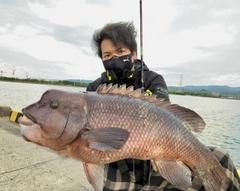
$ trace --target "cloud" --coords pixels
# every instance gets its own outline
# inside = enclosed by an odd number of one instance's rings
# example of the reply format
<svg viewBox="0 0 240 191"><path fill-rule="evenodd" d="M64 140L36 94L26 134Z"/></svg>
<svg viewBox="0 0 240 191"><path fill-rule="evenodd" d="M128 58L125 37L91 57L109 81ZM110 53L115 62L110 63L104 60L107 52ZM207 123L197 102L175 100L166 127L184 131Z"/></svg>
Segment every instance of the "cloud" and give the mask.
<svg viewBox="0 0 240 191"><path fill-rule="evenodd" d="M107 6L112 5L112 0L86 0L86 3L89 4L95 4Z"/></svg>
<svg viewBox="0 0 240 191"><path fill-rule="evenodd" d="M206 55L200 58L186 62L176 65L178 66L161 68L162 69L165 73L165 78L169 81L171 85L179 85L180 81L180 74L183 74L183 80L182 84L185 85L220 85L239 86L240 82L240 63L239 65L240 55L237 53L240 48L240 43L236 43L223 46L212 47L212 49L208 50L203 49L203 55ZM158 71L160 68L153 68ZM172 78L176 80L174 82Z"/></svg>
<svg viewBox="0 0 240 191"><path fill-rule="evenodd" d="M178 7L178 15L175 20L171 23L170 29L172 32L176 32L180 30L189 29L195 29L203 25L208 25L212 23L216 23L227 26L231 25L231 22L234 26L238 23L235 22L238 21L240 2L236 0L231 0L227 2L225 0L211 1L198 1L192 2L188 1L182 2L175 0L173 4L177 7Z"/></svg>
<svg viewBox="0 0 240 191"><path fill-rule="evenodd" d="M90 45L90 34L92 33L93 29L87 26L69 27L67 26L55 25L55 27L53 27L52 35L56 40L67 43L76 45L80 47L89 47Z"/></svg>
<svg viewBox="0 0 240 191"><path fill-rule="evenodd" d="M139 1L84 0L54 0L50 1L44 0L11 0L5 1L1 0L0 5L0 70L9 71L6 75L11 76L9 69L5 67L4 63L10 66L17 66L16 77L24 77L24 72L20 72L21 68L29 72L30 77L52 78L57 79L76 78L97 79L104 70L100 59L95 56L90 45L93 32L108 22L127 21L133 21L139 33ZM215 84L239 86L240 65L238 64L240 47L240 4L239 0L197 1L164 1L153 0L142 2L143 8L143 58L149 68L158 72L164 76L169 85L179 85L181 74L183 85L208 85ZM138 54L140 58L140 45L138 45ZM140 42L140 35L136 41Z"/></svg>

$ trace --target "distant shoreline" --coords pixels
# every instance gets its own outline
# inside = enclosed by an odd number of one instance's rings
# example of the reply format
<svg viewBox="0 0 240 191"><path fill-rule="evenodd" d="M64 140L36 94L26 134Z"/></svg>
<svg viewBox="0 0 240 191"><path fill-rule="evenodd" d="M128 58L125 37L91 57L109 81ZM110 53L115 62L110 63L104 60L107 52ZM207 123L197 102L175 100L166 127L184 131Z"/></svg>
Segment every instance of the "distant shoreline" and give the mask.
<svg viewBox="0 0 240 191"><path fill-rule="evenodd" d="M0 81L7 82L15 82L26 83L37 84L56 85L63 86L82 87L87 87L89 83L77 82L65 80L47 80L29 79L22 79L14 78L0 77ZM188 96L207 97L212 98L229 99L234 100L240 100L240 94L238 97L228 96L221 96L221 94L217 94L217 95L212 93L199 91L181 90L172 90L170 87L169 89L169 94L187 96Z"/></svg>
<svg viewBox="0 0 240 191"><path fill-rule="evenodd" d="M188 93L183 94L179 94L179 92L173 92L169 91L169 95L173 95L188 96L199 97L214 98L222 99L235 100L240 100L240 98L225 97L221 97L211 96L210 95L208 96L200 95L201 93L198 94L198 92L196 93L193 92L192 94L186 94Z"/></svg>
<svg viewBox="0 0 240 191"><path fill-rule="evenodd" d="M42 80L34 79L22 79L14 78L0 77L0 81L7 82L16 82L25 83L40 84L53 85L68 86L85 87L89 86L88 85L88 83L76 82L74 82L66 80L46 80L40 79Z"/></svg>

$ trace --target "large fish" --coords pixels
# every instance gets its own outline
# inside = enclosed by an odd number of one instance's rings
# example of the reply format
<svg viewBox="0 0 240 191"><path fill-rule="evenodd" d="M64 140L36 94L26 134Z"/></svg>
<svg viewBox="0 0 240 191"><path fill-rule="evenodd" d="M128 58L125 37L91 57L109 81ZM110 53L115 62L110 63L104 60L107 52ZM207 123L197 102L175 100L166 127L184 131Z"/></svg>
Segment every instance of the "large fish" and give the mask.
<svg viewBox="0 0 240 191"><path fill-rule="evenodd" d="M197 132L203 131L205 123L201 117L193 111L184 107L157 99L155 96L150 96L146 93L141 93L141 90L133 90L133 87L128 88L124 85L119 87L110 85L101 85L96 92L85 92L73 93L56 90L49 90L44 93L39 101L21 110L27 118L20 118L21 130L23 136L27 140L52 149L59 154L71 157L76 159L82 161L88 179L95 190L101 191L103 187L103 165L109 163L119 160L128 158L132 158L144 160L151 160L154 170L157 170L168 182L181 188L186 189L191 186L191 174L194 173L201 181L207 191L219 191L222 185L229 180L224 170L211 151L194 136L190 130Z"/></svg>

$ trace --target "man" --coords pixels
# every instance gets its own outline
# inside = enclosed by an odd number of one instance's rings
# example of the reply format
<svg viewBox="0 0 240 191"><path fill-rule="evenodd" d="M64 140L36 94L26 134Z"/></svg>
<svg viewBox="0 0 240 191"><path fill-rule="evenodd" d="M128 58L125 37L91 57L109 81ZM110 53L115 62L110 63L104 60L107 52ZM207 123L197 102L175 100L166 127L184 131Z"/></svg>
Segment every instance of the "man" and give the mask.
<svg viewBox="0 0 240 191"><path fill-rule="evenodd" d="M101 29L95 31L92 41L92 46L98 56L102 59L103 65L106 71L102 73L100 78L89 84L86 91L95 91L100 84L108 83L119 84L126 84L128 88L131 84L136 89L142 87L141 76L141 61L137 59L137 44L135 39L137 34L133 23L129 22L120 22L116 23L111 23L107 24ZM125 160L118 161L105 166L105 184L103 190L106 191L119 190L123 191L136 190L166 190L179 191L180 189L172 185L162 178L158 172L153 171L149 161L144 161L133 159L127 159ZM169 101L169 97L167 87L164 79L161 75L149 70L147 66L143 62L144 80L144 90L150 94L155 94L159 98L163 98L165 101ZM232 181L226 190L237 191L239 186L239 178L236 172L236 170L232 162L227 153L217 148L210 148L225 168L229 169L229 176ZM193 176L193 183L191 191L199 191L204 189L199 180Z"/></svg>
<svg viewBox="0 0 240 191"><path fill-rule="evenodd" d="M133 85L135 89L142 87L141 78L141 61L137 59L137 53L136 32L134 27L132 23L114 23L105 26L101 31L96 31L93 37L92 45L98 55L102 59L106 72L102 73L101 77L96 80L87 87L87 91L95 91L99 85L104 83L123 84L127 84L127 87ZM169 101L168 91L164 80L162 76L152 71L149 71L148 67L144 63L144 74L145 82L144 80L145 91L156 94L158 97L163 98L167 101Z"/></svg>

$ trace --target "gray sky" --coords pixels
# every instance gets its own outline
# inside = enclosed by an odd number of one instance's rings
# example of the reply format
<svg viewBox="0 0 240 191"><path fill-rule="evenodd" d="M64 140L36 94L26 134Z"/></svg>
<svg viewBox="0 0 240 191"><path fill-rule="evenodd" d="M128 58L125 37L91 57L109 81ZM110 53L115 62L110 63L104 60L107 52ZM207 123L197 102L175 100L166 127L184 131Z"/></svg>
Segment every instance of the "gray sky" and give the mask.
<svg viewBox="0 0 240 191"><path fill-rule="evenodd" d="M0 70L4 76L13 77L11 68L16 67L14 77L25 78L26 71L29 78L54 79L86 79L93 80L99 77L104 70L101 60L95 55L91 48L90 43L93 32L107 23L121 21L133 21L139 32L139 0L50 0L0 0ZM142 0L143 12L143 59L150 69L162 74L169 86L179 86L182 74L182 85L227 85L240 88L240 0ZM141 41L138 35L137 42Z"/></svg>

